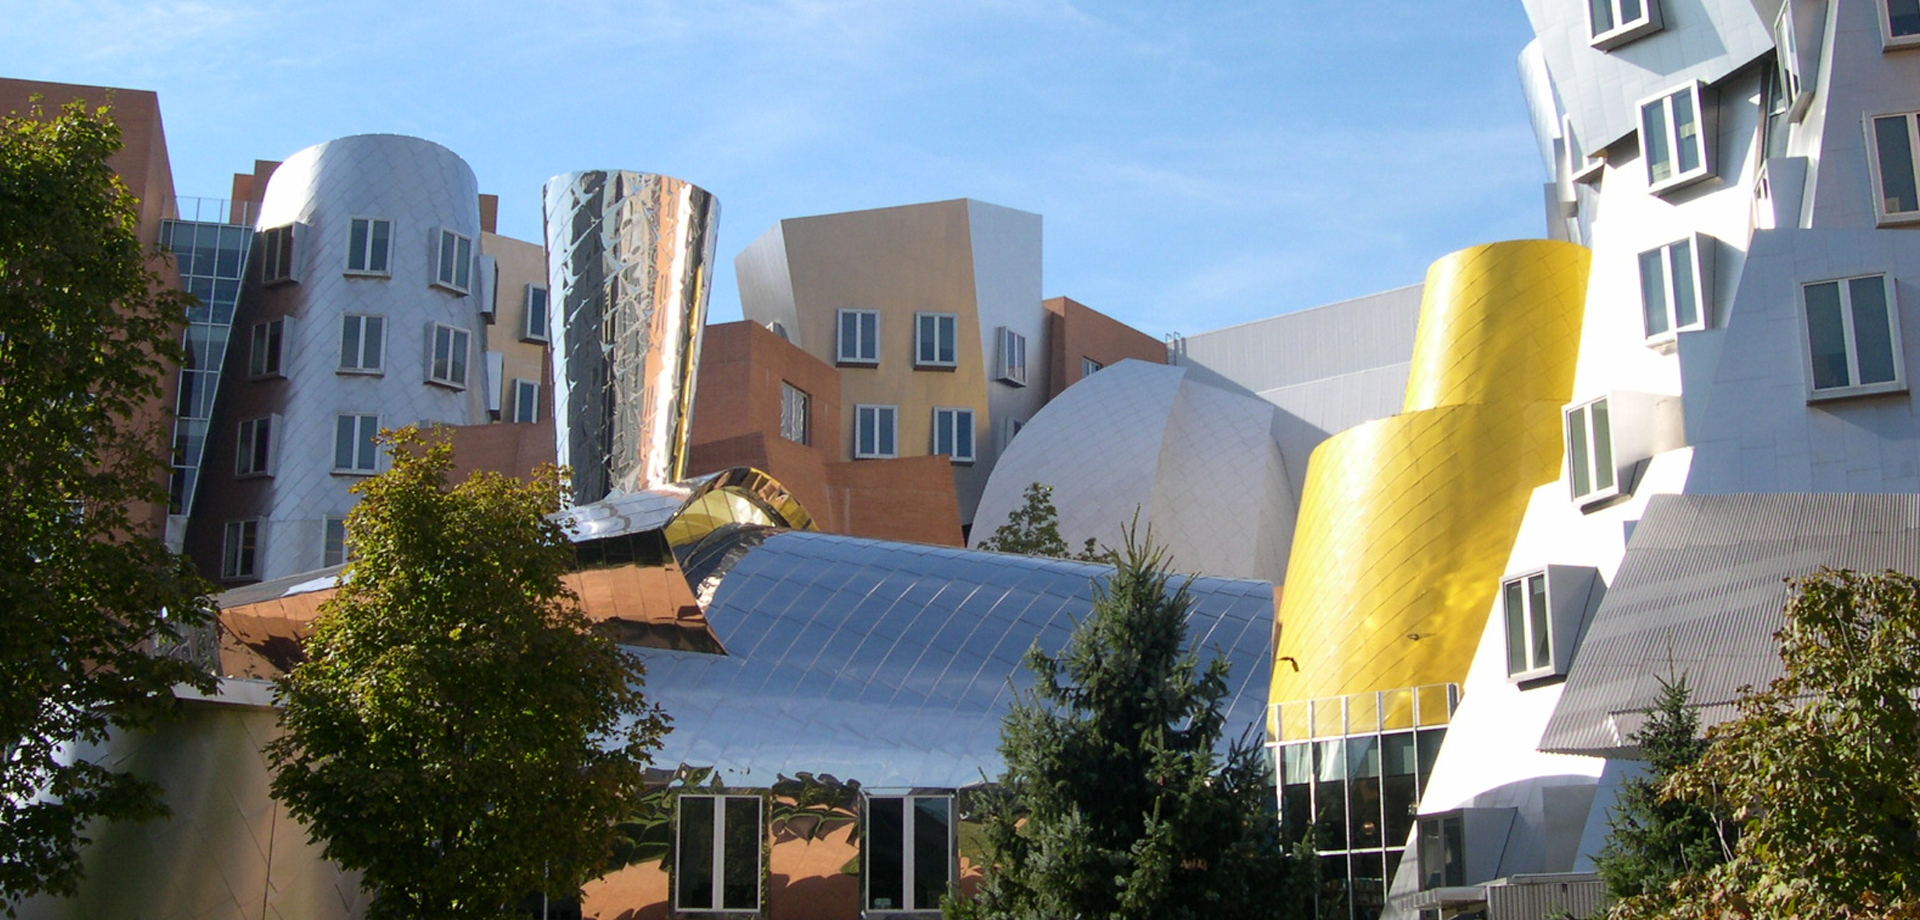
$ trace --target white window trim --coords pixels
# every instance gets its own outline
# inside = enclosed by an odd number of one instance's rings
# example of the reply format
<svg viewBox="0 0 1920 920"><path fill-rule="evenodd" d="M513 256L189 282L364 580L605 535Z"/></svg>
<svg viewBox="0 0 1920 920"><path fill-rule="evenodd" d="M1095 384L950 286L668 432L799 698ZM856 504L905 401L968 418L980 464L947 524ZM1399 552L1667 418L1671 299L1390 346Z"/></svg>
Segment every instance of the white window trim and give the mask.
<svg viewBox="0 0 1920 920"><path fill-rule="evenodd" d="M783 379L781 393L781 437L803 445L810 443L811 435L812 395Z"/></svg>
<svg viewBox="0 0 1920 920"><path fill-rule="evenodd" d="M236 425L235 478L267 477L273 475L277 452L273 443L280 426L277 414L240 420ZM264 455L257 467L253 462L255 456L263 452L260 448L262 425L265 429Z"/></svg>
<svg viewBox="0 0 1920 920"><path fill-rule="evenodd" d="M1554 643L1558 640L1553 628L1552 589L1547 570L1542 569L1503 579L1499 596L1505 643L1502 648L1509 680L1518 682L1554 675L1557 649ZM1512 650L1514 613L1510 606L1510 588L1520 587L1520 612L1522 666L1516 669ZM1547 660L1544 665L1536 662L1536 619L1543 620L1547 643ZM1532 607L1532 583L1537 578L1540 584L1539 598L1543 609L1536 612Z"/></svg>
<svg viewBox="0 0 1920 920"><path fill-rule="evenodd" d="M221 566L221 580L257 579L260 568L261 543L260 539L261 523L259 519L226 521L223 531ZM240 548L245 542L248 530L252 531L252 557L245 566L240 556Z"/></svg>
<svg viewBox="0 0 1920 920"><path fill-rule="evenodd" d="M1869 176L1877 227L1888 227L1920 223L1920 207L1912 211L1891 212L1887 211L1887 200L1883 187L1883 176L1875 122L1879 119L1894 117L1902 118L1907 129L1910 157L1912 161L1910 165L1917 188L1920 188L1920 112L1908 111L1890 111L1868 114L1863 117L1864 138L1868 156Z"/></svg>
<svg viewBox="0 0 1920 920"><path fill-rule="evenodd" d="M538 381L515 378L511 382L511 388L513 415L512 421L519 423L538 421L540 397L540 385ZM521 412L522 402L521 395L523 388L530 388L532 392L532 412L526 414L532 417L527 417Z"/></svg>
<svg viewBox="0 0 1920 920"><path fill-rule="evenodd" d="M1659 252L1663 275L1664 308L1668 326L1665 332L1645 334L1646 344L1651 347L1670 348L1677 340L1678 333L1704 330L1711 326L1713 311L1710 295L1712 263L1711 252L1712 238L1698 232L1641 253L1636 258L1636 278L1645 281L1640 272L1640 259L1652 252ZM1691 277L1696 315L1695 321L1684 325L1678 322L1677 310L1678 302L1676 282L1672 268L1672 249L1685 242L1689 248L1687 263ZM1645 290L1643 282L1640 287L1643 325L1645 321Z"/></svg>
<svg viewBox="0 0 1920 920"><path fill-rule="evenodd" d="M378 414L369 413L348 412L335 414L334 455L331 472L338 475L365 476L378 474L379 452L377 447L372 451L371 465L363 467L357 464L364 449L363 442L371 442L380 429ZM349 465L343 466L339 463L338 440L342 421L352 419L355 430L352 435L353 454L349 459ZM372 432L361 430L371 421Z"/></svg>
<svg viewBox="0 0 1920 920"><path fill-rule="evenodd" d="M901 873L903 897L909 903L885 908L872 906L871 879L871 863L864 861L861 882L861 897L862 915L876 914L881 916L912 915L939 916L938 908L916 908L912 906L912 886L917 872L915 847L917 818L916 801L929 799L944 800L948 804L947 855L946 879L949 893L957 883L954 864L957 859L957 826L958 812L953 795L876 795L866 797L862 811L862 852L872 845L871 804L874 800L899 800L902 808Z"/></svg>
<svg viewBox="0 0 1920 920"><path fill-rule="evenodd" d="M897 405L873 404L856 404L854 413L853 454L854 459L887 459L897 457L900 438L899 411ZM875 440L875 451L863 452L860 448L865 418L869 410L873 410L876 423L880 414L888 415L893 419L891 450L881 451L877 429Z"/></svg>
<svg viewBox="0 0 1920 920"><path fill-rule="evenodd" d="M1907 391L1908 387L1905 376L1904 357L1897 290L1890 273L1864 273L1840 277L1817 279L1799 283L1797 299L1799 310L1799 331L1809 403L1854 397ZM1859 355L1851 308L1850 280L1879 277L1885 289L1894 376L1892 381L1816 389L1807 312L1806 290L1811 286L1827 283L1836 283L1841 294L1841 316L1848 363L1849 379L1859 380Z"/></svg>
<svg viewBox="0 0 1920 920"><path fill-rule="evenodd" d="M836 365L875 366L879 364L881 329L881 316L879 311L862 309L838 309L835 316L835 345ZM873 317L873 329L872 342L857 335L854 341L849 342L845 335L846 319L848 315ZM861 324L856 323L856 333Z"/></svg>
<svg viewBox="0 0 1920 920"><path fill-rule="evenodd" d="M1011 385L1025 387L1029 381L1030 359L1029 342L1026 336L1005 326L997 328L995 374L997 380Z"/></svg>
<svg viewBox="0 0 1920 920"><path fill-rule="evenodd" d="M552 306L549 289L544 285L529 283L525 287L522 308L522 326L521 337L523 341L545 343L549 341L549 328ZM541 295L544 305L541 311L546 314L544 320L536 327L532 308L536 290Z"/></svg>
<svg viewBox="0 0 1920 920"><path fill-rule="evenodd" d="M1800 50L1803 40L1799 26L1795 0L1784 0L1774 22L1772 32L1776 50L1775 77L1786 104L1789 121L1798 121L1808 109L1813 95L1808 75L1803 72ZM1820 39L1816 37L1814 46L1818 47Z"/></svg>
<svg viewBox="0 0 1920 920"><path fill-rule="evenodd" d="M1874 0L1881 28L1883 53L1912 48L1920 47L1920 34L1897 36L1893 35L1891 12L1887 0Z"/></svg>
<svg viewBox="0 0 1920 920"><path fill-rule="evenodd" d="M470 294L473 277L473 238L448 227L442 227L435 238L434 264L435 272L431 285L461 295ZM449 265L446 249L449 237L454 241L453 262ZM460 283L463 271L466 275L465 284ZM452 278L448 277L450 267Z"/></svg>
<svg viewBox="0 0 1920 920"><path fill-rule="evenodd" d="M757 810L754 882L755 902L752 907L690 906L683 901L685 887L676 875L673 886L675 912L698 915L717 914L756 914L763 908L762 883L766 871L764 846L759 845L766 831L765 800L759 796L717 794L687 794L676 797L673 829L675 852L680 852L683 826L681 818L682 810L689 807L706 807L712 809L713 827L712 851L709 862L711 883L716 899L724 904L726 825L726 804L729 800L749 799L755 802ZM675 859L676 874L685 861Z"/></svg>
<svg viewBox="0 0 1920 920"><path fill-rule="evenodd" d="M285 374L285 361L287 354L287 339L289 328L286 316L252 324L249 337L248 376L252 379L284 378ZM270 350L262 355L262 337L264 333ZM278 345L273 345L277 330Z"/></svg>
<svg viewBox="0 0 1920 920"><path fill-rule="evenodd" d="M914 368L952 369L957 367L960 353L958 313L916 312L914 316ZM923 358L925 320L933 320L932 326L934 333L932 342L934 358ZM952 338L947 344L953 356L950 360L938 358L944 332Z"/></svg>
<svg viewBox="0 0 1920 920"><path fill-rule="evenodd" d="M427 364L424 382L463 391L468 385L472 370L472 358L471 335L469 331L453 325L442 323L433 323L428 325L427 338ZM443 376L436 374L437 366L440 362L439 336L440 330L447 330L449 347L447 357L449 374ZM459 366L461 373L457 378L452 373L454 366L452 358L456 351L464 353Z"/></svg>
<svg viewBox="0 0 1920 920"><path fill-rule="evenodd" d="M261 258L259 273L260 280L264 287L295 282L296 271L297 241L300 235L296 231L296 224L287 224L280 226L259 231Z"/></svg>
<svg viewBox="0 0 1920 920"><path fill-rule="evenodd" d="M1650 193L1662 194L1688 186L1715 175L1714 124L1711 110L1706 103L1708 95L1704 82L1696 80L1642 99L1635 105L1636 133ZM1700 163L1695 169L1680 171L1680 140L1671 99L1682 94L1688 95L1693 103L1700 150ZM1646 136L1645 117L1646 109L1653 104L1661 105L1663 116L1661 120L1674 173L1662 181L1653 179L1654 164Z"/></svg>
<svg viewBox="0 0 1920 920"><path fill-rule="evenodd" d="M1623 493L1617 440L1614 436L1615 421L1608 396L1602 396L1566 406L1563 411L1563 432L1566 474L1570 497L1575 504L1584 507L1615 497ZM1583 493L1575 491L1577 484L1574 467L1576 453L1574 439L1576 433L1572 421L1575 413L1580 413L1582 421L1578 434L1584 439L1589 490ZM1608 404L1608 424L1605 466L1599 463L1598 439L1595 435L1592 408L1601 404ZM1598 474L1603 469L1608 473L1609 485L1598 485Z"/></svg>
<svg viewBox="0 0 1920 920"><path fill-rule="evenodd" d="M393 221L389 218L358 215L348 218L349 236L347 250L347 262L343 274L356 277L388 278L392 275L393 235ZM375 223L386 224L386 231L384 268L352 268L355 255L361 256L364 264L371 265L371 257L375 250L373 228ZM365 249L357 254L353 249L352 236L353 224L362 221L367 222L367 236Z"/></svg>
<svg viewBox="0 0 1920 920"><path fill-rule="evenodd" d="M1587 9L1591 47L1601 50L1611 50L1641 37L1661 30L1663 26L1659 0L1642 0L1642 16L1630 21L1623 21L1620 12L1620 0L1602 0L1608 3L1615 23L1612 27L1596 32L1591 5Z"/></svg>
<svg viewBox="0 0 1920 920"><path fill-rule="evenodd" d="M978 451L975 410L968 407L957 407L941 406L933 408L930 453L938 455L945 454L955 465L967 465L975 462ZM940 450L940 442L943 434L949 435L957 448L962 421L968 434L968 451L964 454Z"/></svg>
<svg viewBox="0 0 1920 920"><path fill-rule="evenodd" d="M371 366L340 363L336 370L339 374L382 376L387 354L386 332L389 324L384 315L347 313L343 314L341 323L339 357L344 357L345 347L345 328L349 321L359 320L357 361L364 361L367 351L367 320L377 320L379 327L377 337L379 341L378 354L379 361Z"/></svg>

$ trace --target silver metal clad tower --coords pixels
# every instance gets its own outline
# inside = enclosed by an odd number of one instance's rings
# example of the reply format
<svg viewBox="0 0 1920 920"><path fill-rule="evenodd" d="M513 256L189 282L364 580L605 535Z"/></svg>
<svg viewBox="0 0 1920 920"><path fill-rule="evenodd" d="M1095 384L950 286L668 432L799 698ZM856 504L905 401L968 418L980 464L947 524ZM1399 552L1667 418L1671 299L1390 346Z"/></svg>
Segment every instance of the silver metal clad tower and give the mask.
<svg viewBox="0 0 1920 920"><path fill-rule="evenodd" d="M707 302L719 206L712 194L680 179L638 172L597 170L555 176L545 187L545 215L551 292L556 438L559 462L572 468L575 500L593 502L615 491L633 491L683 478L700 338Z"/></svg>

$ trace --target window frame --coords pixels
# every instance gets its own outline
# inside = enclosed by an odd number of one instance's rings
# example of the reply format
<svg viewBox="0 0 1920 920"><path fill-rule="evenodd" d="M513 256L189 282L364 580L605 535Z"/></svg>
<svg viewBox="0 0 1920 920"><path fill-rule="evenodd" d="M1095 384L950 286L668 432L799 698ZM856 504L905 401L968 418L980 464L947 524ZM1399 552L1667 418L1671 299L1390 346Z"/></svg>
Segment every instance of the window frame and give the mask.
<svg viewBox="0 0 1920 920"><path fill-rule="evenodd" d="M1700 182L1715 175L1714 130L1707 101L1708 91L1703 81L1695 80L1642 99L1636 105L1636 134L1646 172L1649 193L1663 194ZM1685 95L1693 107L1699 162L1693 169L1681 169L1681 135L1672 100ZM1672 172L1667 178L1655 179L1655 164L1648 141L1647 114L1649 107L1660 105L1662 115L1660 122Z"/></svg>
<svg viewBox="0 0 1920 920"><path fill-rule="evenodd" d="M999 381L1014 386L1025 387L1029 381L1029 357L1028 340L1025 335L1008 327L1003 326L997 329L996 342L995 378Z"/></svg>
<svg viewBox="0 0 1920 920"><path fill-rule="evenodd" d="M278 415L267 415L240 420L237 424L234 473L236 479L243 478L268 477L272 475L275 456L273 437L278 425Z"/></svg>
<svg viewBox="0 0 1920 920"><path fill-rule="evenodd" d="M960 351L958 344L958 313L915 312L914 367L920 369L952 370L957 368ZM928 357L930 345L932 357ZM942 357L943 345L946 357Z"/></svg>
<svg viewBox="0 0 1920 920"><path fill-rule="evenodd" d="M1460 886L1466 884L1467 855L1465 814L1459 810L1434 814L1424 814L1417 816L1415 824L1415 857L1420 890ZM1440 868L1438 885L1432 883L1434 873L1427 864L1430 851L1428 844L1430 836L1439 840L1439 850L1443 855L1450 852L1457 856L1457 860L1445 860ZM1438 833L1429 835L1429 827L1438 829ZM1446 834L1449 827L1455 831L1453 835Z"/></svg>
<svg viewBox="0 0 1920 920"><path fill-rule="evenodd" d="M428 356L425 378L426 383L458 390L467 389L471 371L471 331L453 325L439 322L429 324L427 340ZM447 374L440 373L444 361ZM444 341L446 347L443 351L443 332L447 334Z"/></svg>
<svg viewBox="0 0 1920 920"><path fill-rule="evenodd" d="M544 343L549 342L549 329L551 304L548 286L531 283L526 284L523 299L523 307L521 341ZM538 293L539 311L539 321L536 326L534 305L536 292Z"/></svg>
<svg viewBox="0 0 1920 920"><path fill-rule="evenodd" d="M287 317L282 317L254 323L250 329L249 343L248 378L253 379L283 378L286 349Z"/></svg>
<svg viewBox="0 0 1920 920"><path fill-rule="evenodd" d="M857 404L854 408L854 435L852 456L856 459L890 459L898 456L899 434L899 409L897 405L881 404ZM874 421L873 449L869 451L862 450L862 444L867 427L870 412ZM891 421L890 437L883 451L879 429L879 420L883 415Z"/></svg>
<svg viewBox="0 0 1920 920"><path fill-rule="evenodd" d="M1082 379L1089 377L1106 367L1105 364L1090 357L1082 356Z"/></svg>
<svg viewBox="0 0 1920 920"><path fill-rule="evenodd" d="M1540 569L1502 580L1500 596L1508 680L1517 682L1554 674L1557 650L1548 570ZM1540 662L1542 649L1537 631L1544 631L1546 643L1544 647L1545 663ZM1520 641L1516 649L1516 618L1520 627L1517 637ZM1517 596L1521 602L1517 610L1513 603ZM1517 651L1521 660L1515 661Z"/></svg>
<svg viewBox="0 0 1920 920"><path fill-rule="evenodd" d="M1880 227L1891 227L1920 223L1920 111L1893 111L1866 114L1862 117L1876 225ZM1916 193L1916 206L1913 210L1894 212L1888 210L1884 183L1885 177L1877 131L1877 122L1892 118L1903 120L1906 129L1908 148L1908 178L1913 182Z"/></svg>
<svg viewBox="0 0 1920 920"><path fill-rule="evenodd" d="M347 263L344 274L350 276L384 278L391 277L393 239L391 219L367 216L354 216L349 218L349 239L347 249ZM376 244L375 226L384 228L384 237ZM355 245L355 234L362 230L364 224L364 233L359 246ZM379 255L378 266L374 266L375 254ZM355 267L356 259L361 263Z"/></svg>
<svg viewBox="0 0 1920 920"><path fill-rule="evenodd" d="M1636 258L1636 269L1642 305L1643 330L1646 344L1653 347L1670 346L1676 341L1678 333L1704 330L1711 327L1712 311L1710 276L1712 262L1710 255L1711 238L1699 233L1692 234L1640 253ZM1662 272L1662 310L1667 328L1658 332L1646 328L1652 309L1647 300L1646 257L1658 253ZM1692 322L1681 324L1678 312L1680 290L1673 269L1675 248L1684 245L1689 248L1685 264L1688 271L1695 316Z"/></svg>
<svg viewBox="0 0 1920 920"><path fill-rule="evenodd" d="M861 857L860 901L863 916L939 915L938 896L931 907L913 906L913 887L916 864L914 843L918 811L916 804L923 800L943 801L946 805L947 818L946 889L941 896L956 892L958 882L957 864L958 858L957 835L958 816L956 797L950 794L862 795L860 830ZM892 906L875 906L872 891L874 855L879 852L873 832L873 803L882 800L901 802L902 821L900 846L901 888L906 905Z"/></svg>
<svg viewBox="0 0 1920 920"><path fill-rule="evenodd" d="M1618 446L1614 437L1610 396L1604 395L1563 407L1563 445L1566 457L1565 467L1570 499L1577 505L1584 507L1613 498L1623 493ZM1605 463L1601 463L1601 439L1593 422L1595 407L1605 407ZM1575 457L1584 457L1586 461L1584 470L1589 489L1580 492ZM1582 419L1579 426L1580 443L1576 444L1575 417L1577 413ZM1607 474L1607 483L1601 486L1599 474L1603 471Z"/></svg>
<svg viewBox="0 0 1920 920"><path fill-rule="evenodd" d="M810 444L812 398L810 394L784 379L781 383L781 412L780 435L787 440L803 445Z"/></svg>
<svg viewBox="0 0 1920 920"><path fill-rule="evenodd" d="M323 518L322 525L322 568L330 568L352 562L352 557L346 541L345 515L330 515ZM340 539L334 538L337 529Z"/></svg>
<svg viewBox="0 0 1920 920"><path fill-rule="evenodd" d="M1920 31L1910 34L1896 36L1893 32L1892 12L1889 0L1875 0L1878 18L1880 23L1883 53L1912 48L1920 47Z"/></svg>
<svg viewBox="0 0 1920 920"><path fill-rule="evenodd" d="M297 241L300 235L296 233L296 224L290 223L259 231L256 235L260 239L261 255L259 278L262 286L272 286L295 282L294 265Z"/></svg>
<svg viewBox="0 0 1920 920"><path fill-rule="evenodd" d="M1807 399L1809 403L1854 397L1907 391L1897 289L1892 274L1884 272L1870 272L1860 274L1807 281L1798 283L1799 326L1804 369L1806 373ZM1852 299L1852 281L1880 278L1885 300L1893 380L1865 384L1853 383L1817 388L1807 295L1810 288L1825 284L1835 284L1840 297L1839 310L1849 380L1859 380L1860 360Z"/></svg>
<svg viewBox="0 0 1920 920"><path fill-rule="evenodd" d="M539 421L540 381L514 377L510 382L510 392L512 399L513 414L511 420L516 423L535 422ZM530 406L529 411L523 413L522 409ZM530 391L530 397L522 396Z"/></svg>
<svg viewBox="0 0 1920 920"><path fill-rule="evenodd" d="M435 253L435 273L431 285L464 296L471 293L473 266L473 238L454 229L442 226L437 238Z"/></svg>
<svg viewBox="0 0 1920 920"><path fill-rule="evenodd" d="M388 326L385 315L348 313L342 315L340 331L339 364L335 372L342 374L367 375L384 375L384 361L386 354L386 334ZM356 346L355 364L347 364L347 328L349 324L358 326L354 339ZM369 341L373 341L374 361L370 364L366 363ZM378 325L375 336L367 336L368 320Z"/></svg>
<svg viewBox="0 0 1920 920"><path fill-rule="evenodd" d="M954 465L968 465L975 462L978 451L975 410L969 407L937 406L932 411L932 422L930 454L947 456ZM962 452L958 450L962 432L965 433L966 451ZM951 449L944 449L943 440L951 440Z"/></svg>
<svg viewBox="0 0 1920 920"><path fill-rule="evenodd" d="M760 795L686 793L676 797L673 818L674 875L672 887L675 914L700 915L737 914L758 914L764 906L764 882L767 869L766 838L767 824L765 799ZM726 906L726 878L727 806L730 802L752 800L756 810L754 842L755 866L752 888L753 906ZM691 803L702 802L712 810L713 841L709 864L709 882L712 886L713 899L708 906L688 906L683 899L686 889L680 876L686 860L681 858L685 821Z"/></svg>
<svg viewBox="0 0 1920 920"><path fill-rule="evenodd" d="M369 413L345 412L335 414L334 451L331 472L336 475L365 476L376 475L379 471L379 453L376 439L381 427L378 415ZM348 439L344 445L349 448L348 462L343 465L341 452L343 435ZM342 429L349 424L355 429L348 433Z"/></svg>
<svg viewBox="0 0 1920 920"><path fill-rule="evenodd" d="M221 580L230 580L258 579L260 549L259 540L260 518L227 521L224 525L221 562Z"/></svg>
<svg viewBox="0 0 1920 920"><path fill-rule="evenodd" d="M1641 15L1629 20L1621 15L1622 0L1588 0L1589 45L1597 50L1607 51L1663 29L1663 22L1659 0L1638 0L1641 6ZM1611 25L1601 29L1593 14L1604 4L1613 21Z"/></svg>
<svg viewBox="0 0 1920 920"><path fill-rule="evenodd" d="M880 362L880 337L881 315L879 310L844 308L835 311L835 345L836 364L840 366L878 366ZM849 316L855 319L851 342L847 335Z"/></svg>

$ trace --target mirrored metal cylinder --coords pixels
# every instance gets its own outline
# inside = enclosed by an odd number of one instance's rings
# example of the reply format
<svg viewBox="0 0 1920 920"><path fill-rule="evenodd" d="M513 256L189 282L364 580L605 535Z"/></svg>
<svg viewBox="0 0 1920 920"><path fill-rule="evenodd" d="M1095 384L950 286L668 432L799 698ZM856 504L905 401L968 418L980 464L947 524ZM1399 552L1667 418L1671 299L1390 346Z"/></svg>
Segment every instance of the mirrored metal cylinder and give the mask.
<svg viewBox="0 0 1920 920"><path fill-rule="evenodd" d="M637 172L596 170L556 176L546 184L544 197L551 300L550 341L554 343L555 424L559 462L572 467L574 499L582 503L684 479L699 343L708 298L719 211L717 199L703 189L675 178Z"/></svg>

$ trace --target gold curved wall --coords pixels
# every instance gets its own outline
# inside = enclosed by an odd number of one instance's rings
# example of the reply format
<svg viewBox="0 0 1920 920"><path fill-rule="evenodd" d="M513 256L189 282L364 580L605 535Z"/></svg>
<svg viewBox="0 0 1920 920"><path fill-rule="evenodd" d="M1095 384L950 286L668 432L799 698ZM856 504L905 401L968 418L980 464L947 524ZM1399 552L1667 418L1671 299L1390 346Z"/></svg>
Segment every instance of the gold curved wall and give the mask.
<svg viewBox="0 0 1920 920"><path fill-rule="evenodd" d="M1578 245L1538 240L1490 244L1456 252L1434 263L1428 275L1403 414L1342 431L1321 444L1311 456L1279 617L1271 700L1276 704L1462 681L1471 662L1532 489L1558 477L1562 458L1561 409L1571 396L1591 253ZM1271 724L1276 737L1306 737L1306 726Z"/></svg>

